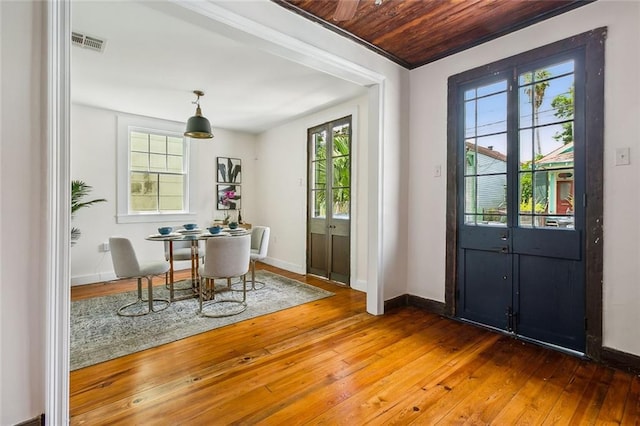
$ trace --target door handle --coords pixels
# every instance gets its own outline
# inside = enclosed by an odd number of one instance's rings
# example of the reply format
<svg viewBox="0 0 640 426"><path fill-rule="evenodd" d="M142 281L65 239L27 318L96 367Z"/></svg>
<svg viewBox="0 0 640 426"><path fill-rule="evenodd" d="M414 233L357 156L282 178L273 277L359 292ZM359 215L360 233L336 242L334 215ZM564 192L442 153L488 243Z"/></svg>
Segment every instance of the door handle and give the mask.
<svg viewBox="0 0 640 426"><path fill-rule="evenodd" d="M508 238L508 233L505 232L505 233L500 234L500 238L502 241L506 241Z"/></svg>
<svg viewBox="0 0 640 426"><path fill-rule="evenodd" d="M504 253L504 254L508 253L508 247L504 246L506 247L501 247L500 249L500 253Z"/></svg>

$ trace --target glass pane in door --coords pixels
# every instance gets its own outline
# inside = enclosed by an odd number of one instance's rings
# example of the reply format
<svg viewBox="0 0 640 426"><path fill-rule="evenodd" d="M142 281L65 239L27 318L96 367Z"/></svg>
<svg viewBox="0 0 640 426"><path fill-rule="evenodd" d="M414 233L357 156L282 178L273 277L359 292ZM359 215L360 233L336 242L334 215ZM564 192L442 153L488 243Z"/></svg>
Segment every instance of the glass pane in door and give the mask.
<svg viewBox="0 0 640 426"><path fill-rule="evenodd" d="M350 215L350 148L351 143L350 136L350 124L344 123L333 127L332 152L332 157L331 161L333 173L332 174L332 215L334 219L348 219Z"/></svg>
<svg viewBox="0 0 640 426"><path fill-rule="evenodd" d="M334 188L333 193L333 210L332 214L334 219L349 219L350 210L350 188Z"/></svg>
<svg viewBox="0 0 640 426"><path fill-rule="evenodd" d="M326 217L326 204L325 200L326 196L326 191L323 189L319 190L312 190L312 196L313 208L311 213L313 218L322 218Z"/></svg>
<svg viewBox="0 0 640 426"><path fill-rule="evenodd" d="M483 86L467 90L464 95L465 151L465 176L464 180L465 194L464 203L465 225L476 225L507 226L507 80L501 80Z"/></svg>
<svg viewBox="0 0 640 426"><path fill-rule="evenodd" d="M519 200L520 204L519 225L525 227L549 227L573 230L574 172L574 142L573 138L574 114L574 61L564 61L545 67L520 73L518 94L520 108L519 117L519 159Z"/></svg>
<svg viewBox="0 0 640 426"><path fill-rule="evenodd" d="M310 214L312 218L322 218L326 217L326 187L327 183L326 168L326 131L322 131L311 134L312 145L310 162L311 162L310 172L311 174L310 181L311 203Z"/></svg>

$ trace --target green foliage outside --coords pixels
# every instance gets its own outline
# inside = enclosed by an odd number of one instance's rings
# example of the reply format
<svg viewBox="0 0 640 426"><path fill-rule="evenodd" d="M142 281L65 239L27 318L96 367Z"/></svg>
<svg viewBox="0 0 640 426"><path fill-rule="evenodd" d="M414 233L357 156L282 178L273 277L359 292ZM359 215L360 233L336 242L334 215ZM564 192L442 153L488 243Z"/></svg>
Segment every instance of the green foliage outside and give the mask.
<svg viewBox="0 0 640 426"><path fill-rule="evenodd" d="M552 100L551 105L555 110L554 114L557 118L564 119L569 119L573 118L574 112L574 87L572 86L568 94L562 94L558 95ZM523 173L520 178L521 194L520 212L532 212L533 196L532 173ZM525 93L529 96L534 108L533 122L534 126L538 123L538 111L543 102L546 89L550 84L547 82L533 84L534 89L529 88L525 89ZM553 136L556 141L562 141L565 145L573 141L573 127L572 122L562 123L562 131ZM535 160L542 158L540 136L536 127L536 155ZM550 77L550 73L546 70L540 70L535 73L535 81ZM546 203L536 202L534 208L536 213L544 213L547 207ZM531 162L527 162L521 165L522 170L531 170ZM530 73L525 75L525 82L530 83L533 75Z"/></svg>
<svg viewBox="0 0 640 426"><path fill-rule="evenodd" d="M327 182L327 145L319 134L315 142L315 157L313 166L315 173L314 191L315 199L315 214L319 217L326 217L326 191L324 190L328 185L332 185L333 189L333 198L332 203L334 215L348 215L350 204L350 152L349 127L344 127L341 131L333 133L333 165L332 182Z"/></svg>
<svg viewBox="0 0 640 426"><path fill-rule="evenodd" d="M350 206L350 158L349 139L348 128L344 131L334 135L333 146L334 152L340 156L333 159L333 184L334 188L333 193L333 207L334 215L348 215Z"/></svg>
<svg viewBox="0 0 640 426"><path fill-rule="evenodd" d="M531 213L532 211L532 197L530 197L524 201L520 204L520 212L523 213ZM537 214L543 213L546 211L547 207L546 203L537 202L536 204L535 202L535 213L539 213Z"/></svg>
<svg viewBox="0 0 640 426"><path fill-rule="evenodd" d="M574 89L573 85L570 89L568 94L561 94L555 97L551 103L552 107L556 110L555 117L567 119L573 118L574 114ZM565 145L573 141L573 126L571 122L562 123L562 131L553 136L554 139L558 141L562 141Z"/></svg>
<svg viewBox="0 0 640 426"><path fill-rule="evenodd" d="M521 197L520 212L525 213L532 212L533 192L532 173L520 173L520 191ZM547 205L540 200L535 203L535 213L543 213L546 209ZM531 162L526 162L521 165L521 170L526 171L531 171ZM535 161L543 157L540 154L535 156Z"/></svg>

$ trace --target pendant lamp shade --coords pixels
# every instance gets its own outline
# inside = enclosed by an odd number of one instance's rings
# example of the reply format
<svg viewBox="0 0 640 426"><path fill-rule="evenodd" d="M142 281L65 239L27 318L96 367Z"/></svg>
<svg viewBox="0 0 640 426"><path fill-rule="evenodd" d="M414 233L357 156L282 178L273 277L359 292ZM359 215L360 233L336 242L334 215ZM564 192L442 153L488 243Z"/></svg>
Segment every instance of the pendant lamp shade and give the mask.
<svg viewBox="0 0 640 426"><path fill-rule="evenodd" d="M197 106L195 115L189 118L184 135L192 138L201 139L209 139L213 138L213 134L211 132L211 126L209 120L202 115L199 103L199 97L204 96L204 92L195 90L194 92L197 96L195 103Z"/></svg>

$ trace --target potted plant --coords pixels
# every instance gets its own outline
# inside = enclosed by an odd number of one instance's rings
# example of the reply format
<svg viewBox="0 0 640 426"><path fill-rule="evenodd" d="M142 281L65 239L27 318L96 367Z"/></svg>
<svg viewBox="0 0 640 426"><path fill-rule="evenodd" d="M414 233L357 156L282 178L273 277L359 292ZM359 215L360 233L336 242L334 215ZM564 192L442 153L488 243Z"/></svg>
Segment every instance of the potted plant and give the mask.
<svg viewBox="0 0 640 426"><path fill-rule="evenodd" d="M82 200L89 195L93 188L82 181L78 180L72 180L71 185L71 219L80 208L87 207L100 202L106 202L107 200L103 198L95 199L87 201ZM81 235L81 231L77 227L72 227L71 232L71 244L74 245Z"/></svg>

